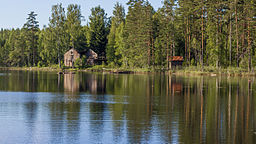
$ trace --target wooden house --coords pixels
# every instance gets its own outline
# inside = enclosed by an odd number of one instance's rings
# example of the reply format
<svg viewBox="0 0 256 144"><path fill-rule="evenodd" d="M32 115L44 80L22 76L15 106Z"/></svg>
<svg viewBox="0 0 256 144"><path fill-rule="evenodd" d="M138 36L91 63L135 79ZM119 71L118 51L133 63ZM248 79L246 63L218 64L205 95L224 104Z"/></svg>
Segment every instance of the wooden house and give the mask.
<svg viewBox="0 0 256 144"><path fill-rule="evenodd" d="M106 62L106 60L105 56L98 56L98 54L92 50L90 49L87 50L82 52L79 52L75 49L73 48L71 49L64 54L64 65L68 67L74 67L74 63L78 58L82 58L85 54L86 58L86 65L91 65L91 66L93 65L102 64L102 62Z"/></svg>
<svg viewBox="0 0 256 144"><path fill-rule="evenodd" d="M71 49L64 54L64 65L68 67L74 67L74 63L79 57L80 59L80 55L81 56L79 52L73 48Z"/></svg>
<svg viewBox="0 0 256 144"><path fill-rule="evenodd" d="M90 49L85 52L85 53L87 60L87 65L95 65L98 58L98 54L92 50Z"/></svg>
<svg viewBox="0 0 256 144"><path fill-rule="evenodd" d="M182 66L182 65L184 61L183 57L181 56L171 56L173 57L169 57L169 65L173 67L174 65L174 67L178 66Z"/></svg>

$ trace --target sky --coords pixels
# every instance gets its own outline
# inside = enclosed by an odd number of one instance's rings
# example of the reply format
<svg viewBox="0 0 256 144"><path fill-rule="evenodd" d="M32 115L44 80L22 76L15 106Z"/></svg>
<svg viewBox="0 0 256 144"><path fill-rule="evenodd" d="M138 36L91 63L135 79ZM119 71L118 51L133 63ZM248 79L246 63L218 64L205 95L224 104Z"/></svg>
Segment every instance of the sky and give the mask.
<svg viewBox="0 0 256 144"><path fill-rule="evenodd" d="M91 8L95 7L99 5L104 9L106 13L110 16L112 15L113 8L116 2L119 2L125 6L126 11L126 13L128 8L126 4L129 0L1 0L0 9L0 28L8 29L15 28L21 28L24 24L25 23L29 13L33 11L38 14L37 19L39 23L41 29L44 25L48 25L49 21L49 18L51 14L51 9L52 5L54 5L61 2L66 9L69 4L79 4L81 7L82 14L84 17L85 21L81 22L84 24L88 23ZM155 10L162 6L162 0L149 0L150 4L151 3Z"/></svg>

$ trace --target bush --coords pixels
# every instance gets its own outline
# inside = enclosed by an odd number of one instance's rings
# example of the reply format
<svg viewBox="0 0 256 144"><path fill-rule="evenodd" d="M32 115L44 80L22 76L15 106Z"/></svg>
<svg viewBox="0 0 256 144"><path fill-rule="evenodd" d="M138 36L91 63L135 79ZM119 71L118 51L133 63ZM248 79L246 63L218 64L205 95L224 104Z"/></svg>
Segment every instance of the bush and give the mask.
<svg viewBox="0 0 256 144"><path fill-rule="evenodd" d="M81 68L83 66L82 62L83 61L79 58L75 60L74 65L75 68Z"/></svg>
<svg viewBox="0 0 256 144"><path fill-rule="evenodd" d="M248 57L243 58L240 62L239 67L240 65L240 68L244 69L248 68Z"/></svg>
<svg viewBox="0 0 256 144"><path fill-rule="evenodd" d="M82 63L82 67L84 68L87 67L87 58L84 54L81 59Z"/></svg>
<svg viewBox="0 0 256 144"><path fill-rule="evenodd" d="M104 61L102 63L103 68L104 67L106 66L106 65Z"/></svg>
<svg viewBox="0 0 256 144"><path fill-rule="evenodd" d="M116 66L114 62L110 62L108 65L109 68L115 68Z"/></svg>
<svg viewBox="0 0 256 144"><path fill-rule="evenodd" d="M39 68L44 66L42 61L39 61L37 65L38 68L39 66Z"/></svg>

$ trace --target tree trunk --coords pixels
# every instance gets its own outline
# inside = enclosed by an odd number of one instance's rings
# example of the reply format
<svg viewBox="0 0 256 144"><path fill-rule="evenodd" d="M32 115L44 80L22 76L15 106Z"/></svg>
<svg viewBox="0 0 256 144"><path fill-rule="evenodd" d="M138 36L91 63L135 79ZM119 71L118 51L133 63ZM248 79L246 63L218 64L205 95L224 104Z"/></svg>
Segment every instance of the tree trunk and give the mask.
<svg viewBox="0 0 256 144"><path fill-rule="evenodd" d="M188 57L189 41L189 17L187 17L187 22L186 26L187 24L186 33L186 40L187 38L186 50L185 57L187 62L189 60Z"/></svg>
<svg viewBox="0 0 256 144"><path fill-rule="evenodd" d="M173 42L169 42L171 43L170 47L171 45L170 50L170 56L172 60L173 56ZM169 68L170 66L170 69L172 69L172 65L170 64Z"/></svg>
<svg viewBox="0 0 256 144"><path fill-rule="evenodd" d="M190 26L189 28L189 32L188 45L189 54L188 58L189 62L189 67L191 64L191 52L190 45L191 37L190 30Z"/></svg>
<svg viewBox="0 0 256 144"><path fill-rule="evenodd" d="M151 59L150 54L151 56L150 44L150 40L148 43L148 68L150 65L150 61Z"/></svg>
<svg viewBox="0 0 256 144"><path fill-rule="evenodd" d="M230 13L230 28L229 41L229 66L232 66L232 16ZM238 60L238 57L237 58Z"/></svg>
<svg viewBox="0 0 256 144"><path fill-rule="evenodd" d="M60 49L58 45L58 57L59 68L61 68L61 64L60 55L60 50L59 49Z"/></svg>
<svg viewBox="0 0 256 144"><path fill-rule="evenodd" d="M202 46L201 53L201 60L202 70L204 66L204 56L203 58L204 50L204 7L202 7L202 41L201 48Z"/></svg>
<svg viewBox="0 0 256 144"><path fill-rule="evenodd" d="M151 59L153 67L154 68L155 68L155 64L154 51L155 53L154 48L154 39L152 35L151 39L152 47L152 58L151 56L152 60Z"/></svg>
<svg viewBox="0 0 256 144"><path fill-rule="evenodd" d="M216 41L217 54L216 65L216 69L218 69L219 61L219 19L218 8L217 10L217 28Z"/></svg>
<svg viewBox="0 0 256 144"><path fill-rule="evenodd" d="M24 47L22 45L21 52L21 66L24 66L25 62L24 57L25 53L24 55Z"/></svg>
<svg viewBox="0 0 256 144"><path fill-rule="evenodd" d="M184 33L185 35L185 51L184 60L186 60L187 47L187 33L186 29Z"/></svg>
<svg viewBox="0 0 256 144"><path fill-rule="evenodd" d="M35 65L34 61L35 63L34 58L34 53L35 55L34 50L35 52L34 43L34 31L32 27L32 66L35 66L34 63Z"/></svg>
<svg viewBox="0 0 256 144"><path fill-rule="evenodd" d="M248 18L248 27L247 31L248 35L248 57L249 55L248 62L248 70L250 73L251 69L251 46L250 33L250 18Z"/></svg>
<svg viewBox="0 0 256 144"><path fill-rule="evenodd" d="M237 61L237 67L239 67L239 46L238 31L238 22L237 7L237 0L235 2L236 7L235 5L235 12L236 26L236 49L237 53L236 55L237 59L236 57Z"/></svg>
<svg viewBox="0 0 256 144"><path fill-rule="evenodd" d="M168 51L169 47L169 43L168 45L169 40L167 39L166 43L167 41L166 46L166 56L167 66L167 70L169 70L169 52ZM167 36L168 38L168 35Z"/></svg>
<svg viewBox="0 0 256 144"><path fill-rule="evenodd" d="M246 40L245 41L246 37L245 34L246 36L245 32L246 28L246 23L244 18L243 24L243 28L242 39L242 53L246 52L245 51L245 42ZM245 56L243 55L241 58L242 58Z"/></svg>
<svg viewBox="0 0 256 144"><path fill-rule="evenodd" d="M60 47L60 32L59 34L60 30L57 29L57 33L58 39L57 44L58 54L58 58L59 68L61 68L61 61L60 54L61 56Z"/></svg>

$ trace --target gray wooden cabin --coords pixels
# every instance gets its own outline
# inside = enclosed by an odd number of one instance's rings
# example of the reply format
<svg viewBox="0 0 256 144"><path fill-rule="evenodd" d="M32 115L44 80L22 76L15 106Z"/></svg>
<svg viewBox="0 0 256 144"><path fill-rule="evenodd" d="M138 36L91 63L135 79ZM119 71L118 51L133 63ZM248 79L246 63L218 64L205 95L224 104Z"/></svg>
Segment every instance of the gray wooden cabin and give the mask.
<svg viewBox="0 0 256 144"><path fill-rule="evenodd" d="M99 57L97 53L90 49L87 50L83 52L79 52L75 49L73 48L71 49L64 54L64 65L67 67L74 67L74 63L78 58L82 58L83 55L87 56L86 57L86 64L91 66L95 65L102 64L102 62L106 62L106 60L105 56L101 56Z"/></svg>

